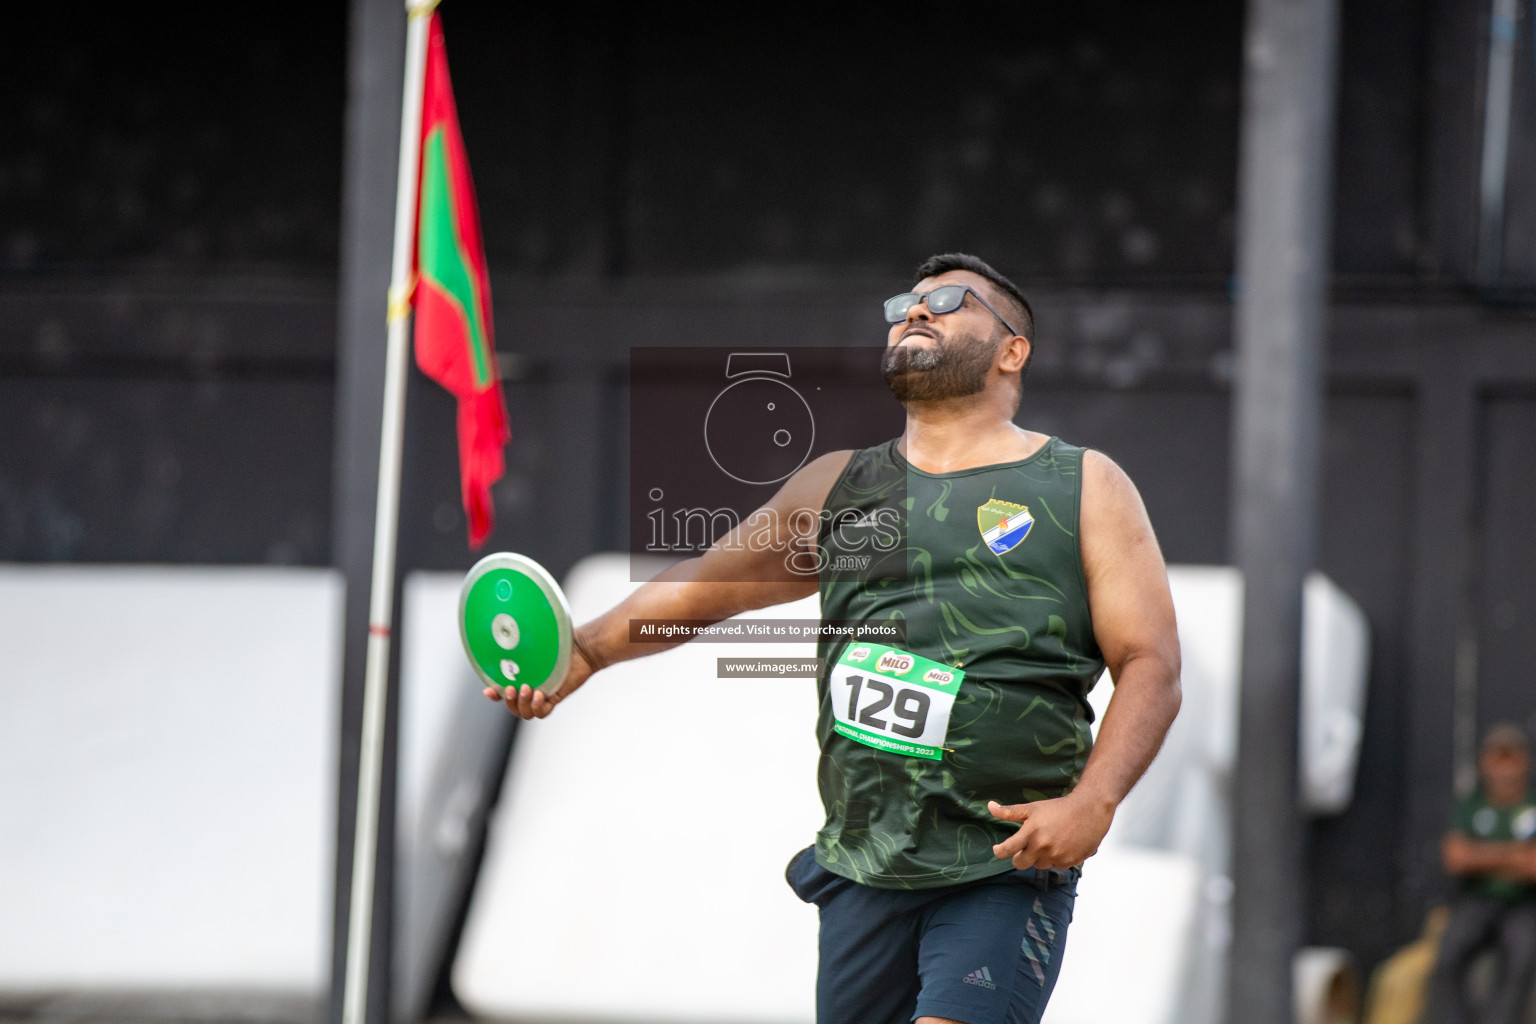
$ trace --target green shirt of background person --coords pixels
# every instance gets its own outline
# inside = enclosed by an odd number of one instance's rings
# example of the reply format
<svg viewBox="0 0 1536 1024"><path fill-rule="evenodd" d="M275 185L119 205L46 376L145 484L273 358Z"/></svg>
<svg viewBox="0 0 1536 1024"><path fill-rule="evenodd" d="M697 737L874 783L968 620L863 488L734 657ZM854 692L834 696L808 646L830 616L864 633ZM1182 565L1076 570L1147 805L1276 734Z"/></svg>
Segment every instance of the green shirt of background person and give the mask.
<svg viewBox="0 0 1536 1024"><path fill-rule="evenodd" d="M1479 789L1458 806L1442 848L1444 868L1460 883L1437 954L1425 1024L1516 1024L1525 1019L1525 1010L1536 975L1536 812L1529 786L1530 760L1526 736L1518 726L1503 723L1490 729L1483 739L1478 760ZM1480 998L1472 989L1473 963L1487 951L1496 951L1498 968L1490 992Z"/></svg>
<svg viewBox="0 0 1536 1024"><path fill-rule="evenodd" d="M1524 734L1515 726L1503 725L1491 728L1484 740L1478 762L1479 782L1477 789L1458 803L1453 814L1452 829L1443 841L1442 852L1446 872L1460 879L1459 891L1511 903L1536 899L1536 796L1529 787L1530 761Z"/></svg>

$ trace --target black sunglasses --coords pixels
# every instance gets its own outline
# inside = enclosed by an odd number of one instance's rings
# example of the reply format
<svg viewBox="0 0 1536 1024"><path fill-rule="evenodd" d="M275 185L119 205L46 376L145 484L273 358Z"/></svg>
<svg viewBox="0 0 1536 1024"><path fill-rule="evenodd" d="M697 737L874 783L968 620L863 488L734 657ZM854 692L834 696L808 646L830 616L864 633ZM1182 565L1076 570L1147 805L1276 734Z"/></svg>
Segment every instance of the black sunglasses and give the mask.
<svg viewBox="0 0 1536 1024"><path fill-rule="evenodd" d="M1021 334L989 305L975 289L967 285L954 284L937 287L928 293L906 292L887 299L884 304L884 314L887 322L893 324L902 323L912 307L921 302L925 302L929 311L935 315L951 313L961 308L966 294L970 294L1014 335Z"/></svg>

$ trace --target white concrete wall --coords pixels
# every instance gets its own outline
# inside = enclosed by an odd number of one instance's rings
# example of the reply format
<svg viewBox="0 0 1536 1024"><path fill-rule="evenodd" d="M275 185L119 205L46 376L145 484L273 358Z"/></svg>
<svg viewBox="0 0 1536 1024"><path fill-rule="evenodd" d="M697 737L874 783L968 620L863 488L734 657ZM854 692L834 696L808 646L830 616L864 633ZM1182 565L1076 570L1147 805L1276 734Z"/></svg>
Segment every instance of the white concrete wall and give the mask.
<svg viewBox="0 0 1536 1024"><path fill-rule="evenodd" d="M2 566L0 570L0 919L0 994L50 991L236 989L318 995L328 982L341 582L332 572L307 570Z"/></svg>

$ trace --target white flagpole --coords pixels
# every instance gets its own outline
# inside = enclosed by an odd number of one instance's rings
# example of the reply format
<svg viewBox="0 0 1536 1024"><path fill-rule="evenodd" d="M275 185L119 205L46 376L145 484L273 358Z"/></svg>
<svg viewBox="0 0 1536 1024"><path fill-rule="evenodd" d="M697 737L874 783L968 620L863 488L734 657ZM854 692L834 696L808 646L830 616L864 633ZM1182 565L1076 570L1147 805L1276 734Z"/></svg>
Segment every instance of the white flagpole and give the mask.
<svg viewBox="0 0 1536 1024"><path fill-rule="evenodd" d="M404 418L409 351L410 293L417 206L420 135L428 29L437 0L406 0L408 24L392 266L388 298L386 363L363 707L342 1018L343 1024L365 1024L377 854L385 713L387 702Z"/></svg>

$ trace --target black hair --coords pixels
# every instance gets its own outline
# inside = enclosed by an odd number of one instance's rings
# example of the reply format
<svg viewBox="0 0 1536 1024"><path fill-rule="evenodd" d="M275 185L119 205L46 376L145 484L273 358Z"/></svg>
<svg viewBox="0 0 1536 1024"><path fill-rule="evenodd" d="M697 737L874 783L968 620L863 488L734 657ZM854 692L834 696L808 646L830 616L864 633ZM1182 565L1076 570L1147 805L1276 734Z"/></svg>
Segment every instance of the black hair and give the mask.
<svg viewBox="0 0 1536 1024"><path fill-rule="evenodd" d="M1019 288L983 260L970 254L956 252L931 256L917 268L913 280L914 284L926 278L952 271L963 270L981 276L1002 291L1015 307L1009 321L1033 346L1034 332L1032 308Z"/></svg>

